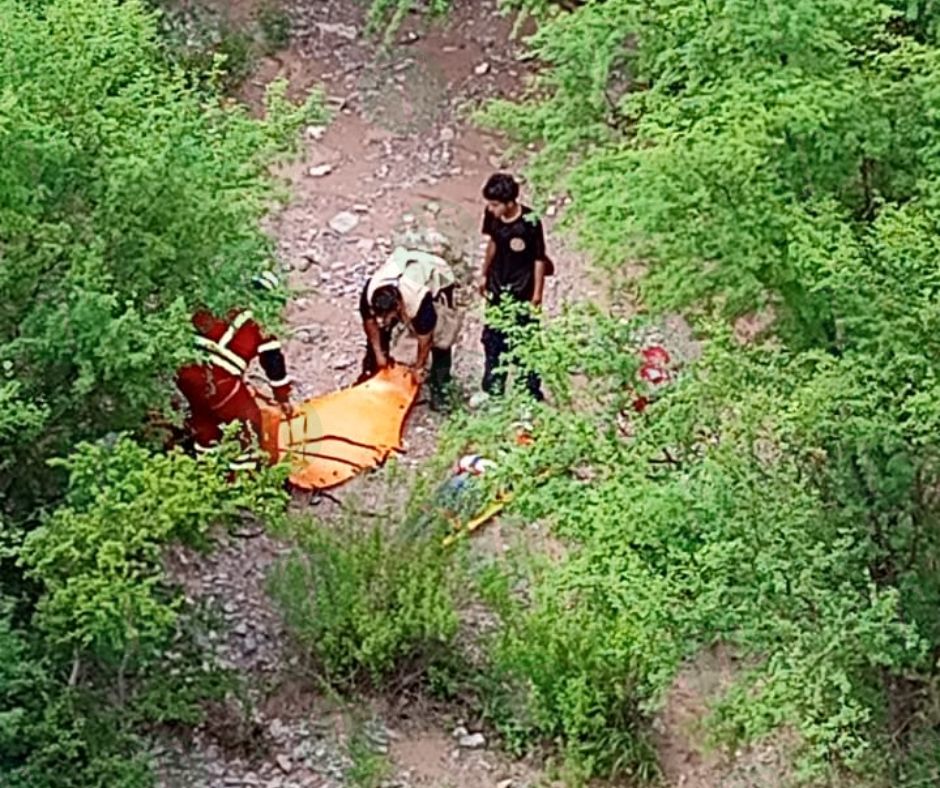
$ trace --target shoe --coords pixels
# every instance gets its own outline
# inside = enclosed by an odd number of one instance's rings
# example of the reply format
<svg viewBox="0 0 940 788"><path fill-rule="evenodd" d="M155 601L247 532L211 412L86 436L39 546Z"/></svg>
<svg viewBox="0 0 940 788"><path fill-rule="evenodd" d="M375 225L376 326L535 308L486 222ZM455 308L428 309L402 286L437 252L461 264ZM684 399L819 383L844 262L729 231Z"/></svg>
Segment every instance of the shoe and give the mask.
<svg viewBox="0 0 940 788"><path fill-rule="evenodd" d="M490 400L490 395L483 391L479 391L470 396L468 403L468 407L472 410L477 410L483 407Z"/></svg>

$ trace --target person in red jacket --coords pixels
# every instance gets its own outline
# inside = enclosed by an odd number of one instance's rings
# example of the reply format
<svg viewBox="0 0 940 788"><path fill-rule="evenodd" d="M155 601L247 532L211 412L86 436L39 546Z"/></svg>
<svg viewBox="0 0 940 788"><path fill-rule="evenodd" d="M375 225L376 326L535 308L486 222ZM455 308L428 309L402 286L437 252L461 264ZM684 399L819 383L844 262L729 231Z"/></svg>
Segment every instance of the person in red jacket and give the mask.
<svg viewBox="0 0 940 788"><path fill-rule="evenodd" d="M202 308L191 317L196 334L195 343L204 358L203 362L189 364L178 370L176 380L177 387L190 406L185 425L194 442L196 453L211 451L222 438L224 426L234 422L241 422L240 440L244 451L231 465L231 470L249 470L257 467L257 458L251 451L252 442L258 442L262 433L261 412L245 380L249 364L256 356L267 377L275 399L288 417L292 412L290 398L292 381L286 370L286 364L279 340L265 332L247 309L234 309L224 317L219 317ZM274 292L278 286L277 275L267 272L253 279L254 286Z"/></svg>

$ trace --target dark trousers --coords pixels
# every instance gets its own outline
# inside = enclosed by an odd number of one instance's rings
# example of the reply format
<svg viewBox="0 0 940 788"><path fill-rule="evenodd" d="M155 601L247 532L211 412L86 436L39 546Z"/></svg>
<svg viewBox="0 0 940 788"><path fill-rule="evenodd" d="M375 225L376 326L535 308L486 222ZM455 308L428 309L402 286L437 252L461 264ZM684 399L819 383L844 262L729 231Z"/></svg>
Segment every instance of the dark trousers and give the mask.
<svg viewBox="0 0 940 788"><path fill-rule="evenodd" d="M431 352L431 367L428 381L431 391L432 397L436 398L444 396L448 385L451 381L452 355L452 349L440 349L432 347ZM378 364L371 343L367 342L366 352L362 364L362 371L357 383L362 382L373 376L378 370ZM392 327L380 330L380 347L387 357L390 351Z"/></svg>
<svg viewBox="0 0 940 788"><path fill-rule="evenodd" d="M483 391L492 395L502 395L505 390L507 375L506 371L498 369L504 361L504 357L512 358L512 352L511 343L505 332L490 326L484 326L482 334L482 341L485 352L485 363L482 384ZM534 371L528 369L525 373L527 391L537 401L542 401L544 397L541 388L541 377ZM517 320L517 325L522 326L529 325L536 319L532 316L523 312Z"/></svg>

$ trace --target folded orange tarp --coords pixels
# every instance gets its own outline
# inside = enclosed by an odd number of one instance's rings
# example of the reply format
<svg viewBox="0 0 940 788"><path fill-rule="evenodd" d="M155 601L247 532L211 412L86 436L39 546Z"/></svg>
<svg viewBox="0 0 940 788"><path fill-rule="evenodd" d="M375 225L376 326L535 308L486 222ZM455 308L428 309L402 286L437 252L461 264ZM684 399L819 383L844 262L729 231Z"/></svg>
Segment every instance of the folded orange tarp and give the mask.
<svg viewBox="0 0 940 788"><path fill-rule="evenodd" d="M294 416L288 421L278 408L260 401L263 431L262 446L277 462L288 457L292 466L290 482L297 487L310 490L331 488L348 480L360 472L381 465L393 451L400 451L405 420L417 394L418 386L410 370L402 365L383 369L366 383L308 400L295 407Z"/></svg>

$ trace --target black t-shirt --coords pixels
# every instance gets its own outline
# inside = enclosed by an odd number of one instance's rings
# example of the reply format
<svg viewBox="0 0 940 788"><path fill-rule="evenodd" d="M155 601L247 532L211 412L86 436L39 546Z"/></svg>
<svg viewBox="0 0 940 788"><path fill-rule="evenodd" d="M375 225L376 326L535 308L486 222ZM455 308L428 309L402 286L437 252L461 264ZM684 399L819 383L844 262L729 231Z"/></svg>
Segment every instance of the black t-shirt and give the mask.
<svg viewBox="0 0 940 788"><path fill-rule="evenodd" d="M537 259L547 260L542 223L527 206L522 206L521 214L514 221L506 222L493 216L487 209L484 214L482 232L494 241L495 253L487 280L487 289L496 302L503 294L521 301L530 301L534 293L535 283L535 266ZM550 264L546 274L552 273Z"/></svg>
<svg viewBox="0 0 940 788"><path fill-rule="evenodd" d="M437 322L437 313L429 291L422 300L417 313L411 323L416 334L425 335L433 332ZM361 293L359 304L359 311L363 320L374 317L374 313L368 300L368 292L369 282L368 279Z"/></svg>

